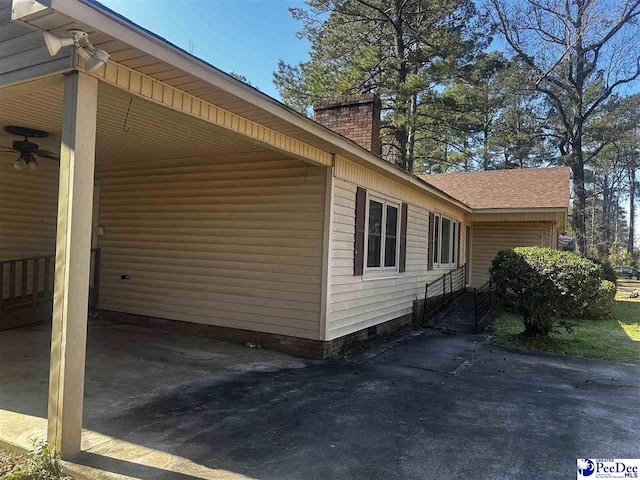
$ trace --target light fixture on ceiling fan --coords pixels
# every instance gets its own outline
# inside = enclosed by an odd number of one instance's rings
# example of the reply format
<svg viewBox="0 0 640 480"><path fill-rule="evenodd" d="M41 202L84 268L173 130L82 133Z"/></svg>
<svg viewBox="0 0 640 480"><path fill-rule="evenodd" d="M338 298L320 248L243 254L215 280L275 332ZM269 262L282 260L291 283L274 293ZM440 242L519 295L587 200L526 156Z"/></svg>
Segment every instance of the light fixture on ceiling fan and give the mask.
<svg viewBox="0 0 640 480"><path fill-rule="evenodd" d="M11 134L24 137L24 140L17 140L12 143L12 147L6 147L0 146L0 152L14 152L19 154L18 159L13 162L14 169L23 170L27 168L32 171L36 170L39 166L35 156L52 160L59 161L59 155L48 150L40 149L38 144L28 141L29 137L34 138L45 138L49 136L49 132L18 126L5 126L4 131Z"/></svg>
<svg viewBox="0 0 640 480"><path fill-rule="evenodd" d="M105 65L110 56L106 51L93 46L89 39L89 35L85 32L81 30L74 29L69 31L70 37L59 37L47 31L43 32L44 37L47 48L51 56L55 56L59 52L61 48L69 46L75 46L77 52L84 62L84 67L86 72L91 72Z"/></svg>

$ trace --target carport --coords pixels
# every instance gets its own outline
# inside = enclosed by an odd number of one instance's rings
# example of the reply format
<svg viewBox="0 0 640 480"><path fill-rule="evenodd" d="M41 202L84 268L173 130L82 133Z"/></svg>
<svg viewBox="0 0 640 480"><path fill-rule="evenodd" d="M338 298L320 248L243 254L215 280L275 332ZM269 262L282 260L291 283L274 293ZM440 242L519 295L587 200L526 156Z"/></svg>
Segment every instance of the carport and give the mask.
<svg viewBox="0 0 640 480"><path fill-rule="evenodd" d="M92 238L101 248L100 308L110 311L126 310L138 293L144 300L157 294L139 280L145 278L145 263L153 261L180 264L180 245L167 245L171 240L162 229L161 221L145 239L145 229L136 227L135 222L144 223L144 216L157 218L167 211L167 216L186 215L194 226L199 222L182 207L192 196L176 188L175 193L163 195L150 188L164 176L179 172L196 188L195 172L202 172L201 178L215 184L207 164L220 164L219 157L240 162L261 162L293 165L301 163L229 135L222 136L215 128L196 119L131 96L113 87L77 72L37 81L26 90L22 85L1 90L0 125L25 125L50 132L50 138L39 140L41 148L62 152L60 162L39 158L40 169L17 171L12 166L16 154L2 154L2 190L0 205L3 215L2 244L6 248L1 260L19 259L4 265L4 319L9 327L11 304L26 294L30 303L34 291L43 298L53 286L53 255L45 267L44 259L35 262L39 267L34 276L34 261L24 259L50 255L55 249L55 224L58 228L50 394L50 441L61 435L54 443L67 452L77 450L82 414L82 392L84 365L84 350L90 273L89 266L95 266L95 254L89 259ZM2 340L40 352L48 351L48 330L41 324L31 332L8 330L0 332ZM102 194L92 201L94 180L91 139L91 118L95 118L95 181ZM147 268L153 272L159 289L170 289L157 269ZM129 189L133 176L148 176L149 181L139 180L140 190ZM60 179L60 208L56 211L57 169L62 168ZM68 127L73 138L68 139L65 117L76 117L75 124ZM176 266L175 282L185 284L188 270L180 277ZM0 137L0 145L11 145L11 137L6 133ZM19 428L22 423L19 417L10 417L11 428ZM46 390L37 389L40 405L47 397ZM136 306L142 314L152 308L143 303ZM102 335L105 329L91 328L89 335ZM2 348L4 365L12 359L3 356L12 350ZM100 209L100 216L92 214L91 203ZM202 253L200 258L205 262L212 254ZM106 390L95 395L106 400ZM17 405L31 403L20 397ZM191 302L198 302L198 296L191 294ZM93 100L95 111L87 112ZM69 113L70 103L78 107ZM76 143L77 148L64 148ZM45 413L39 408L37 417ZM212 210L199 208L204 213Z"/></svg>
<svg viewBox="0 0 640 480"><path fill-rule="evenodd" d="M3 214L2 243L8 250L3 251L3 317L7 327L28 321L29 315L16 319L10 308L25 303L41 306L54 296L49 403L49 440L66 454L79 451L89 284L99 293L94 302L105 315L127 314L205 322L215 311L230 326L244 327L251 321L269 323L269 317L278 315L268 298L242 302L234 296L259 287L260 278L268 280L296 268L301 279L306 271L319 285L320 263L312 259L307 266L262 266L256 274L232 275L240 256L246 261L276 254L278 249L294 248L295 239L284 239L288 222L281 219L288 214L292 223L297 221L295 212L282 213L296 198L317 234L307 233L307 251L321 252L325 171L199 120L130 94L78 71L1 89L0 125L22 125L51 133L49 137L36 140L41 148L61 152L60 162L40 157L38 170L14 170L15 153L1 154L0 205ZM304 306L310 328L314 328L316 312L312 302L317 296L313 279L289 303ZM234 238L211 245L202 241L202 236L221 232ZM0 135L0 145L11 145L12 135ZM288 333L286 323L271 327L274 332ZM250 222L264 233L242 230ZM267 229L270 224L284 231L270 233ZM9 329L0 335L9 339L14 333ZM59 170L58 209L55 195ZM305 250L303 238L295 248ZM41 317L51 309L37 310ZM55 295L53 290L55 249ZM226 245L237 241L236 248Z"/></svg>
<svg viewBox="0 0 640 480"><path fill-rule="evenodd" d="M47 398L48 442L66 457L80 451L89 291L102 316L122 320L178 320L228 331L256 332L278 336L285 344L287 335L310 339L320 339L320 324L325 192L333 155L273 128L273 117L193 75L193 70L230 85L241 93L253 90L209 67L200 65L166 44L159 51L156 39L136 31L113 16L94 10L90 2L30 2L0 0L0 126L28 127L49 133L47 137L27 139L59 155L59 160L37 157L39 169L14 169L17 153L9 151L17 136L3 130L0 139L0 211L1 309L5 327L31 322L34 310L42 319L51 312L51 337L46 322L35 327L0 331L1 341L18 342L26 349L38 348L38 362L51 339L48 392L40 371L37 414L20 411L21 399L8 401L16 408L2 409L13 426L22 425L21 414L43 419L42 402ZM63 37L73 28L87 32L95 47L107 50L113 57L103 66L88 73L74 49L64 48L52 58L44 43L42 30ZM167 58L191 67L190 73L169 64ZM99 335L105 330L91 327L89 335ZM13 317L16 305L28 311ZM116 33L106 34L94 25ZM152 56L151 49L165 60Z"/></svg>

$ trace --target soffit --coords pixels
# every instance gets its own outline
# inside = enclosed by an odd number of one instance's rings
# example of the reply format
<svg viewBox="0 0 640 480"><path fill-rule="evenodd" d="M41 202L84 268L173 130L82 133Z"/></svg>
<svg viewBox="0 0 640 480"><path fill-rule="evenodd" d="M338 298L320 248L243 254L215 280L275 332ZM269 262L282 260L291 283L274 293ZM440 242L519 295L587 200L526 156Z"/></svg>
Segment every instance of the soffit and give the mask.
<svg viewBox="0 0 640 480"><path fill-rule="evenodd" d="M230 94L224 90L213 85L195 76L176 68L171 65L106 34L51 9L47 9L29 19L29 24L40 29L49 31L60 36L67 36L70 29L79 29L87 32L94 46L101 48L109 53L112 60L175 87L194 96L249 119L327 151L335 149L330 143L319 141L317 137L244 100ZM10 0L0 0L0 2L7 2Z"/></svg>
<svg viewBox="0 0 640 480"><path fill-rule="evenodd" d="M119 89L99 82L96 145L96 162L101 163L154 160L251 153L268 152L263 146L247 141L245 137L232 134L207 122L180 113L138 97L134 97ZM23 92L18 96L4 95L0 100L0 126L18 125L45 130L51 134L49 138L32 140L44 149L59 151L62 119L63 84L61 75L60 81L47 88L35 88L30 92ZM7 146L19 138L0 130L0 145ZM282 158L283 154L271 153ZM129 103L133 97L130 108Z"/></svg>

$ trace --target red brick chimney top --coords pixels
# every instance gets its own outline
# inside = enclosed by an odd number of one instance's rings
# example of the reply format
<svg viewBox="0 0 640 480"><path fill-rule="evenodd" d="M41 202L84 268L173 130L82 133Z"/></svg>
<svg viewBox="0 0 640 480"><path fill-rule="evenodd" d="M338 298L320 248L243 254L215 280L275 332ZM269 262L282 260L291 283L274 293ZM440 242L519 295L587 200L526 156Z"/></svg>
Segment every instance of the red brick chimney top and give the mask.
<svg viewBox="0 0 640 480"><path fill-rule="evenodd" d="M314 105L314 119L326 127L352 140L376 155L381 155L380 124L381 101L376 95L369 93L356 94L318 101Z"/></svg>

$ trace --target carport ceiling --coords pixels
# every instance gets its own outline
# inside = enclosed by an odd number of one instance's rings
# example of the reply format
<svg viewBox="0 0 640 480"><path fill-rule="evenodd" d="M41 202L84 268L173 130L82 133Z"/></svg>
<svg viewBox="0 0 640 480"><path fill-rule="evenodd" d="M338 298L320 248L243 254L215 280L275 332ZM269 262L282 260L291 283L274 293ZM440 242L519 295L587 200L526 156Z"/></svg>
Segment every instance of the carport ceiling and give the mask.
<svg viewBox="0 0 640 480"><path fill-rule="evenodd" d="M154 160L256 152L265 152L266 148L237 135L198 119L138 97L134 97L115 87L100 82L98 101L96 159L98 163L154 161ZM51 133L51 138L33 140L46 150L59 151L62 119L63 86L61 78L55 85L14 96L5 94L0 100L0 126L18 125L45 130ZM18 138L0 131L0 145L8 146Z"/></svg>
<svg viewBox="0 0 640 480"><path fill-rule="evenodd" d="M47 30L59 36L67 36L70 29L80 29L89 34L92 44L108 52L111 60L180 89L194 96L280 132L325 150L331 150L331 144L320 140L311 133L284 120L260 107L209 83L183 70L179 69L120 40L95 29L64 14L51 9L47 9L32 16L27 23L38 29ZM237 84L235 91L253 91L252 87ZM11 0L0 0L0 8L10 5ZM276 102L265 97L260 102L267 104ZM196 59L196 64L201 65L201 61ZM43 5L49 3L42 0ZM218 75L225 77L220 71ZM98 8L104 11L104 6Z"/></svg>

